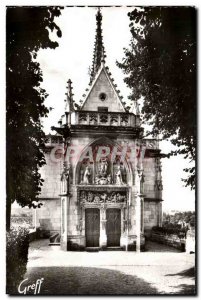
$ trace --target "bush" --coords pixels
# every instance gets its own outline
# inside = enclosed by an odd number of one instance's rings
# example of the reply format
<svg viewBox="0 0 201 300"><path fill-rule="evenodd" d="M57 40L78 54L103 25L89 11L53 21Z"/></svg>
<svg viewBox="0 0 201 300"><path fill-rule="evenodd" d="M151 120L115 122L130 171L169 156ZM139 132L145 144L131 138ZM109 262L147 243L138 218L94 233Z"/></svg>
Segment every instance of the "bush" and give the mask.
<svg viewBox="0 0 201 300"><path fill-rule="evenodd" d="M17 227L17 228L12 227L8 233L7 231L6 242L6 293L9 294L18 294L18 291L17 291L19 283L23 280L23 277L26 272L26 267L28 259L29 237L29 231L25 228L21 227Z"/></svg>
<svg viewBox="0 0 201 300"><path fill-rule="evenodd" d="M168 225L164 227L154 226L152 229L153 232L156 232L167 235L172 235L172 234L176 235L180 238L184 238L186 234L187 230L187 228L181 228L181 226L180 225L168 224Z"/></svg>
<svg viewBox="0 0 201 300"><path fill-rule="evenodd" d="M11 216L11 223L13 227L15 226L28 227L30 228L31 227L33 222L32 221L32 216L25 216L19 215L21 216Z"/></svg>

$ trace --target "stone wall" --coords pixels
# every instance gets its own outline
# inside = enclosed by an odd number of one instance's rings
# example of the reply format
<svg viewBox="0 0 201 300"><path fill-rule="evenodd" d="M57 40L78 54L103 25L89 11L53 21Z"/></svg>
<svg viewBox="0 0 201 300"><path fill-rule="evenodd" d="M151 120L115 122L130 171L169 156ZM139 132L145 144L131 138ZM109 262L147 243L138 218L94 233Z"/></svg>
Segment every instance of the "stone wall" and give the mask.
<svg viewBox="0 0 201 300"><path fill-rule="evenodd" d="M40 196L41 199L54 198L58 198L60 193L60 179L63 165L62 160L58 161L59 162L54 162L51 158L50 152L49 152L45 154L46 164L40 170L42 178L45 180L43 184Z"/></svg>
<svg viewBox="0 0 201 300"><path fill-rule="evenodd" d="M169 235L167 235L159 233L152 232L150 237L149 239L153 241L167 245L175 248L184 252L185 250L185 239L182 239L178 237L179 236L173 234Z"/></svg>
<svg viewBox="0 0 201 300"><path fill-rule="evenodd" d="M61 219L61 210L60 199L56 199L58 200L49 200L41 201L43 204L40 209L39 207L36 212L36 227L40 227L47 235L47 236L55 232L60 232L60 228L61 224L60 225Z"/></svg>
<svg viewBox="0 0 201 300"><path fill-rule="evenodd" d="M160 202L152 201L145 201L144 204L144 230L146 235L149 235L151 230L153 226L158 226L160 225L161 211L161 204Z"/></svg>
<svg viewBox="0 0 201 300"><path fill-rule="evenodd" d="M145 178L144 179L144 194L145 194L147 198L157 198L157 199L161 198L162 194L161 191L158 191L155 186L155 182L157 177L156 170L155 159L153 158L145 158L143 162L144 174Z"/></svg>

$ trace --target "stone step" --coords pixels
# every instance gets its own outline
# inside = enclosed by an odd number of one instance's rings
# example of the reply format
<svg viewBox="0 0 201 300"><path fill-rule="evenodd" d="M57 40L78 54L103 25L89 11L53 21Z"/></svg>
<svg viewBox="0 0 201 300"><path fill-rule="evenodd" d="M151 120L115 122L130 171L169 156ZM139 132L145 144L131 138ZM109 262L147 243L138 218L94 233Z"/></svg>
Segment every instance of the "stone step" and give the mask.
<svg viewBox="0 0 201 300"><path fill-rule="evenodd" d="M107 247L106 246L105 251L125 251L121 248L123 247L117 246L113 246L111 247Z"/></svg>
<svg viewBox="0 0 201 300"><path fill-rule="evenodd" d="M86 247L85 251L86 250L88 252L98 252L100 249L100 247Z"/></svg>

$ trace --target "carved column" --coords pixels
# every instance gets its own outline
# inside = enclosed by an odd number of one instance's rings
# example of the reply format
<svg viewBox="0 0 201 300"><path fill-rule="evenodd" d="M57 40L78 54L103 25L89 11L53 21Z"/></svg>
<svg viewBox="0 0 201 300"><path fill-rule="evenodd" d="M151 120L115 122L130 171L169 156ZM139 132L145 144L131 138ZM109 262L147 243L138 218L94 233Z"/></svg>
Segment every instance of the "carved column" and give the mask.
<svg viewBox="0 0 201 300"><path fill-rule="evenodd" d="M61 220L61 247L63 250L67 250L68 232L67 224L68 220L68 204L70 195L69 191L69 187L70 181L69 183L70 177L70 165L67 164L67 162L64 162L64 166L63 171L61 177Z"/></svg>
<svg viewBox="0 0 201 300"><path fill-rule="evenodd" d="M106 210L105 206L102 206L100 209L100 233L99 244L101 248L105 248L107 246L107 242L106 227L106 221L107 223L106 216Z"/></svg>
<svg viewBox="0 0 201 300"><path fill-rule="evenodd" d="M139 194L137 192L136 197L136 252L140 252L141 236L141 198Z"/></svg>
<svg viewBox="0 0 201 300"><path fill-rule="evenodd" d="M143 193L144 187L144 178L142 166L142 162L140 165L140 168L138 167L135 174L135 180L136 192L135 196L136 202L136 251L139 252L140 252L141 240L141 232L143 231L144 223L143 217L144 197Z"/></svg>
<svg viewBox="0 0 201 300"><path fill-rule="evenodd" d="M144 234L144 197L141 197L141 233Z"/></svg>

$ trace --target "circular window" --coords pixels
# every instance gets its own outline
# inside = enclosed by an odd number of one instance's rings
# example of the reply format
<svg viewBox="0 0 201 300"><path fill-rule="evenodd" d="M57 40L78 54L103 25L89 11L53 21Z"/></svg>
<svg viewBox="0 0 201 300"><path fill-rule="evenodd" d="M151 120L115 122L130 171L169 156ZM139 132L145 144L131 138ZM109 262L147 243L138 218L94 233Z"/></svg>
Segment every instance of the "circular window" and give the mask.
<svg viewBox="0 0 201 300"><path fill-rule="evenodd" d="M105 101L107 96L105 93L101 93L99 94L99 98L101 101Z"/></svg>

